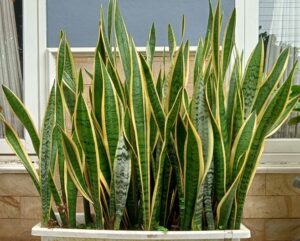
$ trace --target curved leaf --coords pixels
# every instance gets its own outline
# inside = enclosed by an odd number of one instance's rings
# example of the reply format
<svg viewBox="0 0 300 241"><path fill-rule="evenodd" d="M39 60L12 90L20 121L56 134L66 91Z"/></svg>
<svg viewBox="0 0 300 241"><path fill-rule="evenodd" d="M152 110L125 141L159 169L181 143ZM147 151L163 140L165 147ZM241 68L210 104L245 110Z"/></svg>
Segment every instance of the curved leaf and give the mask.
<svg viewBox="0 0 300 241"><path fill-rule="evenodd" d="M34 149L37 155L39 155L40 140L39 137L38 133L28 112L23 104L20 100L10 89L3 85L2 84L2 88L8 102L11 108L20 121L24 126L28 132L29 135L33 144Z"/></svg>

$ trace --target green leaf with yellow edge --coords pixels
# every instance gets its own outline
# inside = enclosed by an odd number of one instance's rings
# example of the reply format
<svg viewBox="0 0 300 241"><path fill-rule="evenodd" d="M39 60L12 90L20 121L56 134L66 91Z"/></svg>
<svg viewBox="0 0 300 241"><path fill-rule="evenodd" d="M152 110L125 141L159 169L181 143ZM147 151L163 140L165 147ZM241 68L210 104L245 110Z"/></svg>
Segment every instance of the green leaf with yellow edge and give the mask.
<svg viewBox="0 0 300 241"><path fill-rule="evenodd" d="M163 139L164 135L164 132L165 114L158 94L155 85L151 69L150 68L145 59L141 56L140 57L141 63L143 68L143 72L144 72L147 89L147 91L151 106L153 115L155 119L158 129L159 127L160 134Z"/></svg>
<svg viewBox="0 0 300 241"><path fill-rule="evenodd" d="M57 57L57 80L59 84L60 85L61 85L63 76L64 67L65 63L66 45L66 37L64 32L62 30L60 33L60 39Z"/></svg>
<svg viewBox="0 0 300 241"><path fill-rule="evenodd" d="M52 135L53 129L55 125L55 108L56 98L55 100L56 94L55 85L53 85L50 94L42 126L41 140L39 156L40 158L40 165L39 169L40 173L41 189L41 193L42 215L42 225L44 226L48 225L48 223L50 216L51 204L50 206L51 196L51 191L49 183L50 164L52 151L51 152L52 144Z"/></svg>
<svg viewBox="0 0 300 241"><path fill-rule="evenodd" d="M98 42L96 47L94 59L94 72L93 76L92 93L92 104L95 115L98 122L101 123L101 111L102 105L103 85L103 77L101 61L105 61L106 56L105 49L103 41L103 38L102 25L100 25L99 32Z"/></svg>
<svg viewBox="0 0 300 241"><path fill-rule="evenodd" d="M7 121L5 120L3 115L0 112L0 122L4 123L5 131L5 138L8 143L12 149L13 149L17 156L22 162L27 171L31 178L38 192L40 193L40 179L31 159L30 158L19 138L17 134Z"/></svg>
<svg viewBox="0 0 300 241"><path fill-rule="evenodd" d="M94 205L96 222L95 225L99 229L103 228L103 220L102 209L100 201L100 191L101 187L100 182L100 163L96 137L94 126L87 106L82 94L79 94L77 100L74 119L75 119L75 128L85 156L87 170L89 174L90 182L91 194Z"/></svg>
<svg viewBox="0 0 300 241"><path fill-rule="evenodd" d="M151 27L149 35L149 39L147 43L146 49L147 61L148 65L152 68L152 65L154 57L155 50L156 38L154 22Z"/></svg>
<svg viewBox="0 0 300 241"><path fill-rule="evenodd" d="M220 56L220 36L221 30L220 32L221 26L220 0L218 2L213 19L212 28L212 34L211 41L212 53L213 65L215 76L218 79L220 67L220 60L219 62Z"/></svg>
<svg viewBox="0 0 300 241"><path fill-rule="evenodd" d="M159 214L160 216L159 209L161 200L161 196L162 192L161 190L163 181L163 173L165 165L165 160L167 153L169 144L171 139L170 138L170 134L174 125L175 125L178 115L180 107L182 100L182 89L180 89L177 95L174 103L171 109L166 118L165 129L164 128L165 135L164 133L165 138L162 145L161 151L159 155L156 180L155 181L154 190L152 195L151 216L149 227L151 229L156 228L159 223Z"/></svg>
<svg viewBox="0 0 300 241"><path fill-rule="evenodd" d="M168 25L168 40L169 50L170 58L172 58L175 52L177 44L176 43L176 39L173 28L172 27L169 23Z"/></svg>
<svg viewBox="0 0 300 241"><path fill-rule="evenodd" d="M35 127L32 119L30 115L25 107L21 101L9 88L2 84L2 88L5 96L12 110L28 132L28 133L30 137L35 151L38 156L39 154L40 140L39 135Z"/></svg>
<svg viewBox="0 0 300 241"><path fill-rule="evenodd" d="M123 70L125 74L125 79L126 91L129 91L129 84L131 76L132 68L132 64L131 49L130 42L126 27L124 21L123 17L122 17L119 9L118 4L116 4L115 9L115 16L114 21L115 19L114 28L115 26L116 39L117 45L119 49L121 61L122 62Z"/></svg>
<svg viewBox="0 0 300 241"><path fill-rule="evenodd" d="M291 89L292 82L294 78L295 68L294 68L287 79L279 89L278 89L263 113L262 117L258 119L259 123L258 123L257 127L251 147L246 162L245 170L241 180L241 184L237 193L237 213L234 222L235 228L239 228L240 223L242 215L243 207L248 189L253 179L257 165L258 165L260 157L261 156L265 140L268 134L272 127L277 121L281 116L287 106L289 100Z"/></svg>
<svg viewBox="0 0 300 241"><path fill-rule="evenodd" d="M203 182L204 176L204 163L202 147L202 143L196 129L192 123L189 116L187 116L187 137L185 142L184 157L185 155L184 164L184 173L183 171L184 179L184 186L185 202L185 206L184 219L182 220L181 227L182 230L190 230L194 214L196 200L197 194L200 190L201 183ZM194 220L195 224L201 220Z"/></svg>
<svg viewBox="0 0 300 241"><path fill-rule="evenodd" d="M76 73L74 61L70 48L69 44L66 40L65 51L65 57L63 71L62 79L64 83L72 92L76 92Z"/></svg>
<svg viewBox="0 0 300 241"><path fill-rule="evenodd" d="M178 51L176 56L175 63L171 70L171 75L169 76L168 85L167 107L167 111L170 111L171 108L180 89L184 87L185 81L185 65L183 49L183 45L181 45Z"/></svg>
<svg viewBox="0 0 300 241"><path fill-rule="evenodd" d="M271 72L259 90L253 105L253 110L255 110L257 114L258 115L265 105L268 98L272 95L274 90L281 79L286 69L288 63L289 55L289 50L288 48L284 50L283 50L279 57L278 58L271 71Z"/></svg>
<svg viewBox="0 0 300 241"><path fill-rule="evenodd" d="M257 45L249 59L245 72L243 79L242 88L243 95L244 109L245 117L247 118L251 111L254 103L254 100L261 86L263 70L264 56L264 44L262 38Z"/></svg>
<svg viewBox="0 0 300 241"><path fill-rule="evenodd" d="M118 143L119 135L121 127L120 121L119 106L118 97L114 86L112 81L102 60L100 58L100 62L102 73L103 81L102 86L103 84L102 93L102 99L101 104L102 102L101 111L102 109L101 118L101 123L103 135L103 141L108 153L108 157L112 167L113 164Z"/></svg>
<svg viewBox="0 0 300 241"><path fill-rule="evenodd" d="M54 180L54 175L55 174L51 173L49 175L49 182L52 195L54 201L61 219L63 228L64 227L67 227L68 223L68 218L66 214L67 214L67 208L58 190L59 190Z"/></svg>
<svg viewBox="0 0 300 241"><path fill-rule="evenodd" d="M225 31L223 43L222 48L222 75L225 76L227 68L228 68L231 58L232 54L232 50L235 42L235 35L236 15L236 10L234 9L231 15L229 20Z"/></svg>
<svg viewBox="0 0 300 241"><path fill-rule="evenodd" d="M256 127L256 116L255 112L253 112L244 123L242 127L240 129L233 143L231 152L230 163L230 171L231 179L234 181L237 176L240 170L240 161L244 160L240 158L249 150L249 147L251 144Z"/></svg>
<svg viewBox="0 0 300 241"><path fill-rule="evenodd" d="M73 141L65 132L61 131L61 132L63 139L63 145L64 155L66 159L67 165L67 167L69 174L77 188L85 199L89 200L89 202L93 203L92 199L91 199L89 191L85 181L85 178L83 174L84 172L84 168L82 164L79 152L74 142Z"/></svg>
<svg viewBox="0 0 300 241"><path fill-rule="evenodd" d="M133 129L135 138L138 161L137 165L138 167L138 173L140 180L142 200L143 216L143 224L146 229L149 227L151 203L150 192L150 136L150 115L149 106L147 102L145 84L142 67L140 61L140 59L133 43L132 42L132 47L133 69L132 77L130 82L129 101L129 107L132 119Z"/></svg>
<svg viewBox="0 0 300 241"><path fill-rule="evenodd" d="M124 93L124 89L117 71L109 59L108 58L107 65L107 70L115 88L119 98L121 101L124 106L126 103L125 95Z"/></svg>

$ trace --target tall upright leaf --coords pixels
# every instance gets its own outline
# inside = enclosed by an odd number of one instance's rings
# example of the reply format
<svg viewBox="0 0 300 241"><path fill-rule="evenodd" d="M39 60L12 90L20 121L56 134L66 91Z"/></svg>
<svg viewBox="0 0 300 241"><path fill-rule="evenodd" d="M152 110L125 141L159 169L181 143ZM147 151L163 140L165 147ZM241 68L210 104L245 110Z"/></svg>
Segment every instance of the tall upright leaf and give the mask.
<svg viewBox="0 0 300 241"><path fill-rule="evenodd" d="M201 140L196 130L189 117L188 118L188 123L187 138L185 144L185 148L184 153L185 151L184 170L184 182L185 204L185 211L184 218L182 221L181 226L183 230L189 230L192 222L194 211L197 195L200 189L200 187L204 177L204 161L203 156L202 145Z"/></svg>
<svg viewBox="0 0 300 241"><path fill-rule="evenodd" d="M114 163L114 186L115 198L116 218L114 226L116 230L120 228L120 223L122 218L126 203L129 188L131 172L131 161L128 148L127 148L123 135L120 135Z"/></svg>
<svg viewBox="0 0 300 241"><path fill-rule="evenodd" d="M141 188L143 215L143 221L145 228L149 228L150 210L150 155L149 122L149 110L147 110L148 106L145 90L145 83L143 79L144 78L140 61L140 60L133 43L132 50L133 66L133 70L131 79L130 83L129 108L132 116L132 120L135 139L137 152L138 162L138 169L141 182Z"/></svg>
<svg viewBox="0 0 300 241"><path fill-rule="evenodd" d="M103 224L102 209L100 201L100 191L101 187L100 182L100 164L99 155L97 147L97 143L95 131L90 114L89 113L88 108L84 99L83 98L82 94L79 94L76 105L74 118L75 120L75 126L78 137L85 155L86 164L90 179L91 191L92 199L94 203L95 214L96 218L96 228L100 229L103 228Z"/></svg>
<svg viewBox="0 0 300 241"><path fill-rule="evenodd" d="M264 49L263 47L264 45L262 40L260 40L252 54L248 62L243 80L242 88L244 100L244 106L245 110L244 111L246 115L245 118L249 115L253 105L254 99L261 85L263 69L264 55Z"/></svg>
<svg viewBox="0 0 300 241"><path fill-rule="evenodd" d="M50 203L51 197L51 191L49 183L50 167L51 154L52 142L52 134L55 123L55 85L53 85L48 102L42 126L41 141L39 156L40 156L40 168L39 168L41 184L41 191L42 213L42 225L47 225L50 217L50 213L51 207Z"/></svg>

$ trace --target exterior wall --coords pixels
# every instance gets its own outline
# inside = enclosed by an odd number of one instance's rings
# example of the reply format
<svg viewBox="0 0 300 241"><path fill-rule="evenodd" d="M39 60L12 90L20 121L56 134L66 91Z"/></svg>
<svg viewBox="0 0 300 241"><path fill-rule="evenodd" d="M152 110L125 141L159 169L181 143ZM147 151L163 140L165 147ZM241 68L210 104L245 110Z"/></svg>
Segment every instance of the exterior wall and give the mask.
<svg viewBox="0 0 300 241"><path fill-rule="evenodd" d="M31 227L39 222L39 214L41 209L38 194L34 187L28 174L22 173L0 173L0 241L35 241L40 240L31 236Z"/></svg>
<svg viewBox="0 0 300 241"><path fill-rule="evenodd" d="M255 176L253 184L249 191L248 197L245 205L244 218L243 223L251 230L252 236L251 241L293 241L300 238L300 190L293 187L293 182L298 174L270 174L260 173ZM27 173L0 173L0 241L38 241L38 238L31 236L31 229L39 220L41 207L38 195ZM79 196L78 201L78 209L82 211L81 199Z"/></svg>
<svg viewBox="0 0 300 241"><path fill-rule="evenodd" d="M299 174L262 173L260 174L256 174L253 184L249 191L245 206L244 217L243 223L252 231L252 241L292 241L300 239L300 190L292 186L295 179Z"/></svg>

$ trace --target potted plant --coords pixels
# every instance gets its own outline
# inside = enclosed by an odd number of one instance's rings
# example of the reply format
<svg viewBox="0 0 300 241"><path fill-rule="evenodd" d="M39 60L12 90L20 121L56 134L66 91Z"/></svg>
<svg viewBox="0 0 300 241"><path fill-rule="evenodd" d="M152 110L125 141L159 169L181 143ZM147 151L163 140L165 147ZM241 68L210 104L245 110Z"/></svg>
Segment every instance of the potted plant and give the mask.
<svg viewBox="0 0 300 241"><path fill-rule="evenodd" d="M255 173L267 137L277 130L290 114L300 94L291 90L295 68L281 85L281 79L286 67L289 54L288 49L282 52L270 74L263 73L264 50L263 42L259 41L243 72L240 57L234 47L236 14L234 10L228 22L221 45L221 8L219 3L214 12L211 6L205 39L199 41L195 59L192 97L189 98L186 87L189 71L189 42L181 41L178 48L172 27L168 27L169 49L170 69L163 68L156 79L153 74L152 65L155 48L155 27L151 27L145 55L138 53L133 40L128 33L116 1L109 2L107 28L102 10L99 32L99 38L95 51L94 73L87 72L92 80L92 85L85 96L82 72L76 73L71 52L65 34L61 34L57 62L57 78L51 90L40 134L35 128L29 114L23 104L7 87L3 86L4 93L11 108L27 130L39 160L39 171L35 169L16 133L1 114L1 119L5 127L5 138L26 168L41 196L42 210L41 224L34 227L32 233L43 237L43 240L83 240L91 238L98 240L143 240L147 239L164 240L219 240L230 239L237 240L250 237L250 231L240 225L245 198ZM84 206L83 216L76 215L76 201L80 193ZM121 60L124 77L117 70L117 59ZM182 39L186 28L182 23ZM113 45L114 37L118 51Z"/></svg>

